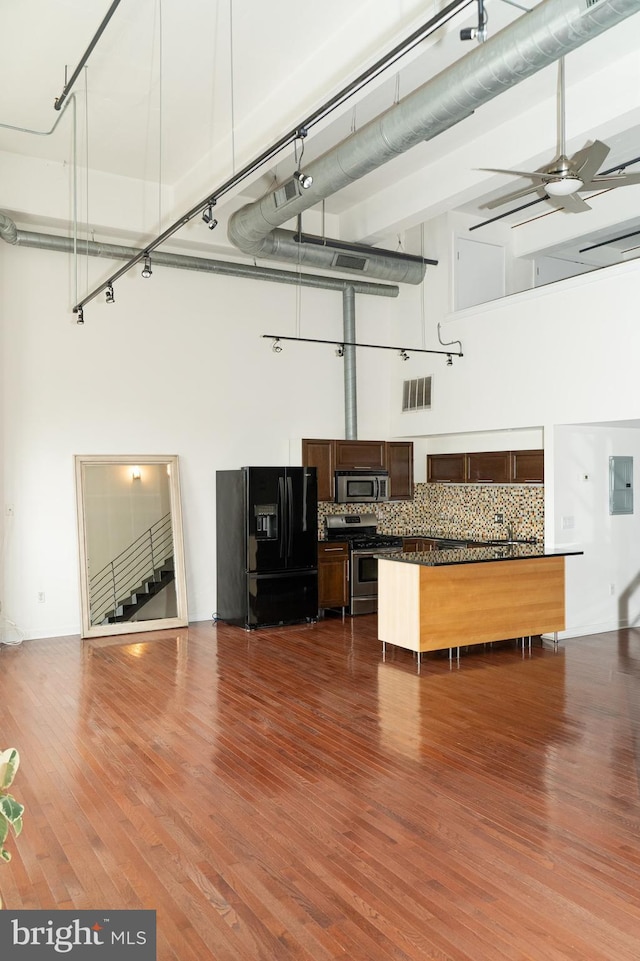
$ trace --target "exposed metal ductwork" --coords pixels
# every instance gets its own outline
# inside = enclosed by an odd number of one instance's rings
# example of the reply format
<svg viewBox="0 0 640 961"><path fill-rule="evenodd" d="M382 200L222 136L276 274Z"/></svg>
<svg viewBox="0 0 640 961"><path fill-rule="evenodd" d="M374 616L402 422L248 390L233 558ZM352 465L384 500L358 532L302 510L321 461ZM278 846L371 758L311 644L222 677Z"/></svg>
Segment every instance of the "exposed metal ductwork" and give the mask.
<svg viewBox="0 0 640 961"><path fill-rule="evenodd" d="M398 286L361 281L349 280L235 263L204 258L156 251L153 256L153 265L200 271L291 285L319 288L341 292L348 288L356 293L397 298L399 291ZM0 238L13 245L22 246L66 253L120 260L127 260L141 252L139 248L81 240L75 242L72 238L22 230L5 214L0 213Z"/></svg>
<svg viewBox="0 0 640 961"><path fill-rule="evenodd" d="M360 263L349 265L348 258L339 259L337 250L296 242L296 233L279 228L306 210L422 142L432 139L468 116L484 104L640 10L640 0L546 0L462 58L315 161L305 164L305 173L313 178L311 186L304 190L295 178L269 192L265 197L238 210L229 221L228 236L232 243L245 253L255 257L284 260L405 283L419 283L424 276L425 264L404 264L372 249L370 257L361 256Z"/></svg>

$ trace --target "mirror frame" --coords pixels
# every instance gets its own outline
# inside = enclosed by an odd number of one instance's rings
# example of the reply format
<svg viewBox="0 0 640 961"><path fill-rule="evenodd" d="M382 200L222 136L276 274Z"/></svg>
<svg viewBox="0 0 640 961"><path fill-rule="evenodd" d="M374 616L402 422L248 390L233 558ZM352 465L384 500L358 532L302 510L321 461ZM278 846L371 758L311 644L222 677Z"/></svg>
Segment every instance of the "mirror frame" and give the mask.
<svg viewBox="0 0 640 961"><path fill-rule="evenodd" d="M81 610L81 638L90 638L146 632L188 626L188 618L184 553L178 459L178 455L75 455L75 464L79 557ZM177 613L175 617L170 617L108 624L92 625L90 617L88 560L84 473L85 467L94 465L113 466L143 466L152 464L167 464L170 476L169 485L174 557L176 603Z"/></svg>

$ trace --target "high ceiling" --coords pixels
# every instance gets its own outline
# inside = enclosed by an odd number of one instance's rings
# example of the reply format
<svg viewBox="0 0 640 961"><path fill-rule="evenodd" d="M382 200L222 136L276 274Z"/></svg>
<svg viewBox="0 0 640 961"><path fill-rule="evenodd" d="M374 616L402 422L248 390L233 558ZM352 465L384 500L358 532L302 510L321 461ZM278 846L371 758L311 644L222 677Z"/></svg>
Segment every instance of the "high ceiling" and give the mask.
<svg viewBox="0 0 640 961"><path fill-rule="evenodd" d="M303 119L436 12L433 3L381 0L324 0L301 6L298 0L187 0L121 0L76 83L64 114L52 107L112 5L106 0L0 0L3 52L0 62L0 208L26 226L40 222L65 230L65 218L15 189L16 157L24 176L42 184L58 165L73 165L73 110L76 115L76 161L79 169L80 217L96 235L151 238ZM479 171L485 167L533 170L551 162L558 153L557 72L555 64L512 88L445 133L413 149L334 195L309 217L328 219L332 233L350 241L395 245L411 227L453 213L477 240L493 238L496 229L511 230L520 256L548 256L602 265L639 255L640 244L640 185L593 195L589 212L573 215L555 210L543 200L523 208L524 200L489 211L486 202L525 185L523 179ZM636 15L566 57L566 126L568 155L597 138L611 146L604 168L636 160L627 170L640 173L640 18ZM478 7L473 2L450 23L312 129L305 143L305 160L314 159L477 45L460 39L460 29L476 25ZM291 174L297 161L292 146L229 194L217 212L221 227L213 234L192 223L176 237L177 244L238 257L226 241L224 224L231 212ZM489 37L535 5L527 0L486 0ZM140 215L117 223L115 197L126 180L147 184ZM69 200L60 202L68 217Z"/></svg>

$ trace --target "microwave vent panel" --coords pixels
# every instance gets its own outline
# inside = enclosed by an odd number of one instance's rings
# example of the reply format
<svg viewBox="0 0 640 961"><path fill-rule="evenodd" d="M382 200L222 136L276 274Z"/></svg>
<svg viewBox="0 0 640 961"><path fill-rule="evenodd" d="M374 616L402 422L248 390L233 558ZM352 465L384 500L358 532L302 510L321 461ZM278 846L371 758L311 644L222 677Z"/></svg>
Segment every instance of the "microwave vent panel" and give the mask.
<svg viewBox="0 0 640 961"><path fill-rule="evenodd" d="M403 412L408 411L431 409L432 403L432 376L427 376L404 381L403 386L403 395L402 408Z"/></svg>

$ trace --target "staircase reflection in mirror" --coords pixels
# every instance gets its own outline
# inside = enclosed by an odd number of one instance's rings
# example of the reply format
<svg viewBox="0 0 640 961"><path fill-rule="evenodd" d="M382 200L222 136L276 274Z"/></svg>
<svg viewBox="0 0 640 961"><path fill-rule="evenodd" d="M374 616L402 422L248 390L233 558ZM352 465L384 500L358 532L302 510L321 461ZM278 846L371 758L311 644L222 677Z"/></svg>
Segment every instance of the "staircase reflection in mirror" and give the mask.
<svg viewBox="0 0 640 961"><path fill-rule="evenodd" d="M82 614L82 637L95 637L183 626L188 623L187 614L178 459L176 455L76 455L76 471Z"/></svg>

